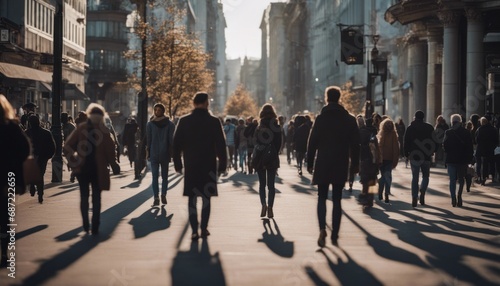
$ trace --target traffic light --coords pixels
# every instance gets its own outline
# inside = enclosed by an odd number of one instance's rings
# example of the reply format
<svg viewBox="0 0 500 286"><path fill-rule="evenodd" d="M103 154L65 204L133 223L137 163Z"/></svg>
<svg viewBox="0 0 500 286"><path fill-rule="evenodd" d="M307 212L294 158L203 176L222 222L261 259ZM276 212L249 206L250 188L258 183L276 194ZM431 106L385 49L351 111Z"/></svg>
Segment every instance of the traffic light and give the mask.
<svg viewBox="0 0 500 286"><path fill-rule="evenodd" d="M363 65L364 54L363 50L364 44L364 39L363 34L361 30L357 28L349 27L341 30L341 61L349 65Z"/></svg>

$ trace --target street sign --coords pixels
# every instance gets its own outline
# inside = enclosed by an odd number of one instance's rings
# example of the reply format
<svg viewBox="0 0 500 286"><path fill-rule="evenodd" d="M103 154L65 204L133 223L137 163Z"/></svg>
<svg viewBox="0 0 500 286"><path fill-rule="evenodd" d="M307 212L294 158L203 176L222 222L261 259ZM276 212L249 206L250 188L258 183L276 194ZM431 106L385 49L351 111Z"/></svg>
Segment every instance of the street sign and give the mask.
<svg viewBox="0 0 500 286"><path fill-rule="evenodd" d="M0 42L3 43L8 43L9 41L9 30L7 29L1 29L0 32Z"/></svg>

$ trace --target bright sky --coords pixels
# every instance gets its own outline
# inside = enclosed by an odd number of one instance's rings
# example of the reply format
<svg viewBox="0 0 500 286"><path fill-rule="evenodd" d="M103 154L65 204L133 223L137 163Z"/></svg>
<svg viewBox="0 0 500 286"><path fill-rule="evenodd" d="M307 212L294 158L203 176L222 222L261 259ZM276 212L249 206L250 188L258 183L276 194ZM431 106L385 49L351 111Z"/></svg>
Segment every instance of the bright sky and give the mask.
<svg viewBox="0 0 500 286"><path fill-rule="evenodd" d="M226 38L226 54L228 59L234 59L240 57L244 59L245 55L251 58L261 58L261 31L259 28L262 18L263 12L271 2L286 2L283 0L222 0L227 27L225 32Z"/></svg>

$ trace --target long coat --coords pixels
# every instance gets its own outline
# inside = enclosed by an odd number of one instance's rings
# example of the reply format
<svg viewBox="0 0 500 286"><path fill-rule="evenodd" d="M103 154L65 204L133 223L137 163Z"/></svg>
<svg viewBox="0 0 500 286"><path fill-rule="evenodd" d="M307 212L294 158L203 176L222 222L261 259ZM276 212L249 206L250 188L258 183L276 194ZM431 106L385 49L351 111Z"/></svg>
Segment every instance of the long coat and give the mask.
<svg viewBox="0 0 500 286"><path fill-rule="evenodd" d="M445 131L443 143L443 147L446 154L446 163L457 164L468 164L472 162L473 156L473 141L470 132L461 126L457 127L456 126Z"/></svg>
<svg viewBox="0 0 500 286"><path fill-rule="evenodd" d="M282 136L281 129L278 122L275 118L262 118L254 134L254 143L264 145L271 144L272 146L276 150L275 155L271 162L267 166L263 166L262 162L257 163L251 165L257 170L267 170L278 169L280 166L279 155L278 155L281 148L282 142Z"/></svg>
<svg viewBox="0 0 500 286"><path fill-rule="evenodd" d="M358 127L355 118L351 115L339 104L331 103L322 109L321 113L316 119L312 128L309 138L307 153L307 158L308 166L314 166L314 171L312 184L345 184L348 177L349 160L351 160L351 168L358 169L359 165L360 140Z"/></svg>
<svg viewBox="0 0 500 286"><path fill-rule="evenodd" d="M99 186L101 190L110 190L110 176L108 166L109 165L115 162L115 143L108 128L102 123L98 126L92 126L88 121L78 125L74 132L67 138L63 148L63 154L68 158L68 164L73 170L74 174L80 174L85 163L86 158L88 154L89 137L93 135L96 148L95 153L95 159Z"/></svg>
<svg viewBox="0 0 500 286"><path fill-rule="evenodd" d="M173 147L173 157L175 169L179 171L183 169L182 157L184 160L185 173L184 171L184 196L217 196L217 172L222 173L226 170L227 162L226 144L224 134L221 123L219 119L210 115L207 109L194 109L192 113L180 118L174 134ZM217 166L217 158L218 160L218 169Z"/></svg>

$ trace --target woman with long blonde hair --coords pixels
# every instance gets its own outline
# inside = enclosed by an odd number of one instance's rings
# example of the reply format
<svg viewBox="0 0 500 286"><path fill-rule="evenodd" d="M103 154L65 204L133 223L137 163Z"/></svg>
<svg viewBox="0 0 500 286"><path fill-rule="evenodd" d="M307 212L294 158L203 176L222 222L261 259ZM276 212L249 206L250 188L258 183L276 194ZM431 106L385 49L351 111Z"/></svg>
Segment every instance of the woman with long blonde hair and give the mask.
<svg viewBox="0 0 500 286"><path fill-rule="evenodd" d="M379 180L379 187L378 194L379 200L382 200L382 193L385 187L385 202L389 203L390 188L392 183L392 170L397 166L399 159L400 146L399 145L398 137L394 122L389 118L387 118L380 123L380 127L379 131L377 135L379 142L380 153L382 158L382 163L380 167L381 178Z"/></svg>

